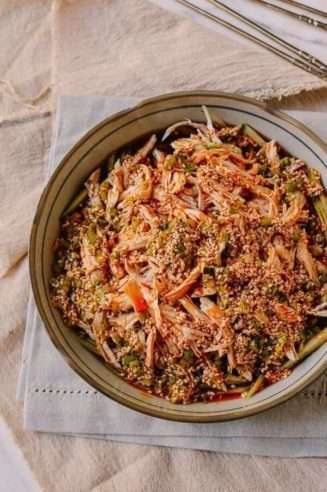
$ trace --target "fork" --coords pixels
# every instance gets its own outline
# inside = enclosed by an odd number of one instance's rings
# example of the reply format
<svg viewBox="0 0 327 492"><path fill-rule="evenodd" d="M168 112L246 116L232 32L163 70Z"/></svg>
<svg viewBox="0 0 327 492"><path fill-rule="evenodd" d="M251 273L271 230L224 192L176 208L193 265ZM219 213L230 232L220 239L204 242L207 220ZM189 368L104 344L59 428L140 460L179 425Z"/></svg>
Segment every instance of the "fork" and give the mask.
<svg viewBox="0 0 327 492"><path fill-rule="evenodd" d="M246 31L200 7L187 0L176 0L177 3L226 28L246 38L260 46L277 55L283 59L315 76L319 77L320 79L327 80L327 66L322 61L318 60L310 54L299 49L286 41L271 33L263 27L227 6L216 0L207 0L207 1L234 16L258 31L264 34L287 49L293 54L288 53L274 46Z"/></svg>

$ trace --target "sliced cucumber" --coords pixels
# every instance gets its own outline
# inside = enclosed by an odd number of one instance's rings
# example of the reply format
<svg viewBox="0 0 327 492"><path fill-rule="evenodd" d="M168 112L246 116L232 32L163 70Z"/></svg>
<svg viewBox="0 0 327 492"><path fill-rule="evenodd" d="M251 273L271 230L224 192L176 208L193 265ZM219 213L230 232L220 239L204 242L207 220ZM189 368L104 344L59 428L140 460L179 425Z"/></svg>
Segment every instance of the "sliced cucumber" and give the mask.
<svg viewBox="0 0 327 492"><path fill-rule="evenodd" d="M261 146L265 145L266 142L253 128L246 124L243 124L241 128L242 128L243 133L249 137L255 142L259 145Z"/></svg>
<svg viewBox="0 0 327 492"><path fill-rule="evenodd" d="M88 190L84 189L77 194L77 195L68 206L62 215L64 217L68 215L77 209L80 204L87 198L87 191Z"/></svg>
<svg viewBox="0 0 327 492"><path fill-rule="evenodd" d="M327 197L326 193L324 193L319 196L313 199L314 206L323 226L327 226Z"/></svg>

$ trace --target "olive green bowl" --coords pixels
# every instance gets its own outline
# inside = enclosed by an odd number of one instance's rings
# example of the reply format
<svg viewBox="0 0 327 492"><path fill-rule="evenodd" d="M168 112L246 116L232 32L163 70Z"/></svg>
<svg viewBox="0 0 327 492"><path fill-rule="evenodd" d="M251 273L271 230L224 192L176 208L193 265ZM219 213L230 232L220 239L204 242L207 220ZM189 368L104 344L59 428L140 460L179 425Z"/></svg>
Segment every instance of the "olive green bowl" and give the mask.
<svg viewBox="0 0 327 492"><path fill-rule="evenodd" d="M252 415L270 408L285 401L299 392L319 376L327 367L327 343L296 367L289 377L265 389L250 399L237 399L219 402L178 405L145 393L127 383L113 372L108 366L82 346L76 333L65 326L58 311L52 307L49 294L49 282L53 257L53 244L59 229L59 217L92 171L111 153L146 135L163 129L175 122L187 118L197 121L204 121L201 105L206 105L213 116L217 111L226 122L233 124L247 123L271 139L277 140L292 154L302 159L321 172L326 183L327 146L313 133L295 120L281 113L268 110L265 105L240 96L215 92L195 91L165 95L147 100L128 110L118 113L103 121L82 137L63 159L48 183L39 202L32 230L30 246L30 272L35 300L45 328L54 344L71 368L93 387L108 397L130 408L156 417L183 422L213 422L230 420Z"/></svg>

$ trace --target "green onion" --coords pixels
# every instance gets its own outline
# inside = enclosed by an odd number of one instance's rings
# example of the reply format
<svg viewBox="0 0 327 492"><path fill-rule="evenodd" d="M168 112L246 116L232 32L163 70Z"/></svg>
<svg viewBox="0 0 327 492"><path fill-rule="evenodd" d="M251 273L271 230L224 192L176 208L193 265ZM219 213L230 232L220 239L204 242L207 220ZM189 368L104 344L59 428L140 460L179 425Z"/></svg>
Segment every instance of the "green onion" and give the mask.
<svg viewBox="0 0 327 492"><path fill-rule="evenodd" d="M309 182L313 184L318 182L320 181L320 177L319 172L311 168L309 168L308 171L308 176Z"/></svg>
<svg viewBox="0 0 327 492"><path fill-rule="evenodd" d="M290 193L294 193L298 188L298 185L296 181L287 181L285 184L285 188L286 192Z"/></svg>
<svg viewBox="0 0 327 492"><path fill-rule="evenodd" d="M260 221L262 226L267 227L271 226L272 224L272 222L270 218L266 216L263 216Z"/></svg>
<svg viewBox="0 0 327 492"><path fill-rule="evenodd" d="M151 378L147 377L144 377L141 381L140 379L141 384L145 386L150 387L152 383L152 382Z"/></svg>
<svg viewBox="0 0 327 492"><path fill-rule="evenodd" d="M169 226L169 222L165 222L167 223L163 223L159 225L159 229L162 231L167 230Z"/></svg>
<svg viewBox="0 0 327 492"><path fill-rule="evenodd" d="M260 390L263 385L264 381L264 376L262 375L261 374L251 386L249 390L245 393L244 392L244 396L245 398L249 398L251 397Z"/></svg>
<svg viewBox="0 0 327 492"><path fill-rule="evenodd" d="M171 170L174 166L176 163L176 157L173 155L169 155L165 160L164 165L164 169L169 170Z"/></svg>
<svg viewBox="0 0 327 492"><path fill-rule="evenodd" d="M68 277L64 277L62 281L62 289L66 295L69 291L71 287L71 281Z"/></svg>
<svg viewBox="0 0 327 492"><path fill-rule="evenodd" d="M181 243L177 243L175 247L175 252L181 255L185 253L186 249L184 244L180 242Z"/></svg>
<svg viewBox="0 0 327 492"><path fill-rule="evenodd" d="M96 240L97 240L96 229L94 225L95 224L90 224L87 231L87 236L88 240L92 245L95 244Z"/></svg>
<svg viewBox="0 0 327 492"><path fill-rule="evenodd" d="M223 232L220 236L219 240L220 239L223 243L224 242L227 244L230 238L230 234L227 232Z"/></svg>
<svg viewBox="0 0 327 492"><path fill-rule="evenodd" d="M189 365L193 362L194 356L193 351L190 349L186 349L185 351L184 349L183 355L181 359L181 363L182 362L187 365Z"/></svg>
<svg viewBox="0 0 327 492"><path fill-rule="evenodd" d="M179 155L179 159L182 165L185 172L191 172L196 171L197 168L191 163L188 160L184 155Z"/></svg>
<svg viewBox="0 0 327 492"><path fill-rule="evenodd" d="M313 199L314 206L317 213L323 226L327 226L327 197L326 193L324 193Z"/></svg>
<svg viewBox="0 0 327 492"><path fill-rule="evenodd" d="M136 359L132 361L129 364L129 368L131 369L138 370L140 367L140 363L138 359Z"/></svg>
<svg viewBox="0 0 327 492"><path fill-rule="evenodd" d="M327 271L324 271L319 277L320 282L323 284L327 283Z"/></svg>
<svg viewBox="0 0 327 492"><path fill-rule="evenodd" d="M221 147L222 144L217 142L208 142L206 145L207 149L212 149Z"/></svg>
<svg viewBox="0 0 327 492"><path fill-rule="evenodd" d="M99 304L100 304L106 301L107 296L108 292L102 287L97 287L95 293L95 301Z"/></svg>
<svg viewBox="0 0 327 492"><path fill-rule="evenodd" d="M259 173L260 175L264 177L267 177L269 174L269 166L267 164L263 164L260 166Z"/></svg>
<svg viewBox="0 0 327 492"><path fill-rule="evenodd" d="M121 347L122 345L122 339L117 335L112 335L111 338L113 342L114 342L117 347Z"/></svg>
<svg viewBox="0 0 327 492"><path fill-rule="evenodd" d="M236 375L228 374L225 379L226 384L231 385L242 385L247 383L247 380L241 376Z"/></svg>
<svg viewBox="0 0 327 492"><path fill-rule="evenodd" d="M111 218L115 218L118 214L118 212L116 208L112 207L110 208L109 209L109 214Z"/></svg>
<svg viewBox="0 0 327 492"><path fill-rule="evenodd" d="M126 366L131 368L135 368L140 365L140 361L139 360L135 355L131 354L126 354L128 355L124 355L121 360L123 366Z"/></svg>
<svg viewBox="0 0 327 492"><path fill-rule="evenodd" d="M285 157L280 160L280 165L282 169L284 169L290 165L291 164L291 160L290 157Z"/></svg>
<svg viewBox="0 0 327 492"><path fill-rule="evenodd" d="M111 255L111 257L115 260L119 260L120 258L120 252L118 251L113 251Z"/></svg>
<svg viewBox="0 0 327 492"><path fill-rule="evenodd" d="M189 172L190 173L196 171L196 167L189 163L185 163L187 164L184 164L184 168L185 172Z"/></svg>
<svg viewBox="0 0 327 492"><path fill-rule="evenodd" d="M99 190L99 194L103 202L106 202L108 194L109 185L108 182L104 181L100 184Z"/></svg>
<svg viewBox="0 0 327 492"><path fill-rule="evenodd" d="M327 340L327 328L325 328L310 339L304 346L297 355L296 360L290 360L284 364L283 368L291 368L298 364L301 361L312 353L323 345Z"/></svg>

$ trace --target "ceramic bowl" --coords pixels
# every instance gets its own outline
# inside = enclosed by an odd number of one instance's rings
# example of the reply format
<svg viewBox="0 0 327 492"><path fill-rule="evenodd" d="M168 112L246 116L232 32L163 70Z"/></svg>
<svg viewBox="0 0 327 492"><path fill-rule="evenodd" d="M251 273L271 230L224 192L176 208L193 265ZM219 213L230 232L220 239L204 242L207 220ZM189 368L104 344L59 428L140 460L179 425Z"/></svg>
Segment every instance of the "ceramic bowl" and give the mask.
<svg viewBox="0 0 327 492"><path fill-rule="evenodd" d="M164 129L175 122L187 118L197 121L204 121L201 105L206 105L213 116L217 111L226 122L236 125L246 122L270 139L275 139L288 151L319 170L327 183L327 146L307 128L300 123L282 113L269 110L264 104L236 95L214 92L195 91L163 95L143 102L132 108L105 119L81 138L63 159L45 189L38 206L32 230L30 249L30 272L35 300L45 328L57 349L61 352L67 362L85 381L108 397L130 408L156 417L185 422L199 422L222 421L249 416L270 408L285 401L299 392L321 374L327 367L327 343L299 365L288 378L268 387L250 399L237 399L219 402L178 405L145 393L130 385L111 371L109 367L83 347L74 331L65 326L58 311L52 307L49 294L49 282L53 260L53 244L59 230L59 217L92 171L111 153L148 134Z"/></svg>

